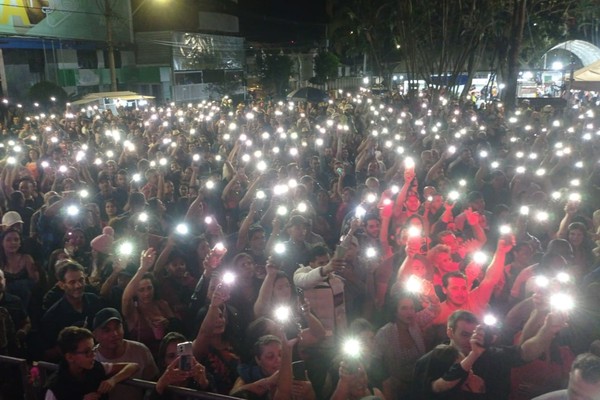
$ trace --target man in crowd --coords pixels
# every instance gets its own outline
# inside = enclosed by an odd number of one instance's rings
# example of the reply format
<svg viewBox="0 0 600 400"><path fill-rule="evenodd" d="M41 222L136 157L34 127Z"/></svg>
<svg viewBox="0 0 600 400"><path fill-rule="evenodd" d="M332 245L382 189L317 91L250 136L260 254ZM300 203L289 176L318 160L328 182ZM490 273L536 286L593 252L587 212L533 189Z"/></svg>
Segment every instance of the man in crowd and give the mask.
<svg viewBox="0 0 600 400"><path fill-rule="evenodd" d="M63 297L46 311L41 322L41 331L44 348L44 358L49 361L57 361L60 356L59 349L56 343L59 332L64 328L70 326L77 326L84 327L89 325L96 314L102 307L102 301L96 294L84 292L85 282L85 277L84 268L73 260L68 260L58 267L57 278L59 287L64 291Z"/></svg>
<svg viewBox="0 0 600 400"><path fill-rule="evenodd" d="M571 369L569 376L569 381L567 389L552 392L535 398L534 400L595 400L600 399L600 357L591 353L583 353L578 356L573 363Z"/></svg>
<svg viewBox="0 0 600 400"><path fill-rule="evenodd" d="M491 400L504 400L509 398L511 368L536 359L547 349L558 330L564 327L564 317L559 314L548 314L543 325L534 336L519 346L495 347L491 345L493 341L489 339L490 334L485 331L491 328L479 325L479 319L469 311L459 310L452 313L448 320L446 333L450 341L450 345L440 345L420 359L415 366L415 376L413 390L413 399L460 399L480 396L479 397Z"/></svg>
<svg viewBox="0 0 600 400"><path fill-rule="evenodd" d="M96 313L93 320L92 327L95 340L97 344L95 358L99 362L120 363L124 362L131 363L137 363L138 369L132 378L154 381L158 378L158 369L150 351L145 345L139 342L124 339L124 334L123 321L119 312L113 308L104 308ZM119 399L138 400L143 398L143 391L137 388L121 385L114 389L110 394L110 398L115 400Z"/></svg>

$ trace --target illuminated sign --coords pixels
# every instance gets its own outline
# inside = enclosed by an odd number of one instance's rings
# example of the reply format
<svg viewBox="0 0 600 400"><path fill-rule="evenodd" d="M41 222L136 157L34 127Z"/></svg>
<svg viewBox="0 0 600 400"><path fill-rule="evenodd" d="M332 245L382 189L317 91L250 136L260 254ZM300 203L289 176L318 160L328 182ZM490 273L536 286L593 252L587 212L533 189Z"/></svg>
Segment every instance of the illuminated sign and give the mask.
<svg viewBox="0 0 600 400"><path fill-rule="evenodd" d="M87 0L0 0L0 34L53 38L105 41L107 36L105 11L103 1ZM130 13L128 1L113 1L109 2L112 8L113 41L118 42L131 42Z"/></svg>

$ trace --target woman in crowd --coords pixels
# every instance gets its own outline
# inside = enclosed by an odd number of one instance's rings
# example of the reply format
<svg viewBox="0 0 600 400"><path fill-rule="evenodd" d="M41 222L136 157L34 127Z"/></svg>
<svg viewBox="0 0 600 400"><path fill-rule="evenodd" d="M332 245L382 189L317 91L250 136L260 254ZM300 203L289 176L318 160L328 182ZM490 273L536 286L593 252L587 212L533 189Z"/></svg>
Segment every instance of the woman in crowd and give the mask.
<svg viewBox="0 0 600 400"><path fill-rule="evenodd" d="M266 268L267 273L260 290L259 295L254 305L254 318L267 317L273 319L284 319L284 322L293 321L293 323L285 326L290 326L290 332L287 332L290 339L297 337L303 346L314 345L324 338L326 333L324 328L318 318L311 313L309 304L304 300L293 295L292 289L293 287L291 280L286 274L278 269L269 259ZM298 330L298 325L302 326L306 324L307 328ZM300 314L304 322L300 323Z"/></svg>
<svg viewBox="0 0 600 400"><path fill-rule="evenodd" d="M305 381L292 381L291 350L283 332L278 329L278 336L268 335L260 337L254 345L254 354L256 363L258 367L256 376L239 376L231 392L232 396L246 399L267 400L301 399L314 400L315 395L310 384Z"/></svg>
<svg viewBox="0 0 600 400"><path fill-rule="evenodd" d="M3 270L6 281L6 288L8 292L19 297L26 309L30 301L32 289L40 280L40 276L39 271L35 264L33 259L29 254L25 254L22 249L22 239L19 231L11 228L4 232L0 236L0 269Z"/></svg>
<svg viewBox="0 0 600 400"><path fill-rule="evenodd" d="M216 393L229 394L238 376L237 369L239 358L236 348L238 344L233 342L231 332L228 328L227 312L225 310L225 304L229 297L230 288L223 282L217 284L212 294L210 303L193 344L193 354L207 369L214 378Z"/></svg>
<svg viewBox="0 0 600 400"><path fill-rule="evenodd" d="M155 290L156 285L153 276L150 272L156 258L155 250L150 248L142 252L139 268L124 290L122 301L122 312L128 327L130 337L146 345L153 354L157 354L159 345L166 332L179 328L180 324L167 302L159 298Z"/></svg>
<svg viewBox="0 0 600 400"><path fill-rule="evenodd" d="M158 354L156 360L161 374L156 384L154 392L151 396L151 400L165 399L167 386L175 386L204 391L211 391L212 387L210 381L210 376L207 375L206 368L201 364L192 356L189 370L181 369L181 355L178 355L177 349L177 345L188 341L182 334L175 332L169 332L163 338L160 344ZM176 399L178 396L171 396L170 398Z"/></svg>
<svg viewBox="0 0 600 400"><path fill-rule="evenodd" d="M431 323L440 312L440 301L431 282L420 278L410 278L414 282L408 283L404 282L396 285L392 290L392 298L395 303L395 312L392 320L380 329L375 336L375 354L373 364L377 372L378 380L382 382L386 399L391 400L395 399L402 400L408 398L409 390L409 385L412 379L413 369L416 362L426 351L423 331L427 325ZM419 292L417 296L406 289ZM416 285L407 288L399 285Z"/></svg>

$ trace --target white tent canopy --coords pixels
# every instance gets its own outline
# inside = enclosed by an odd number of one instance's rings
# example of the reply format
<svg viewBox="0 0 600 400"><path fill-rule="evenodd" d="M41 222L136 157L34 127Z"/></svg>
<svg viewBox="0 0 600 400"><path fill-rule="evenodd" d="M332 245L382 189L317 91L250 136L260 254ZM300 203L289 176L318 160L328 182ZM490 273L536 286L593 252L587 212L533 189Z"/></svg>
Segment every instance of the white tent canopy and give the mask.
<svg viewBox="0 0 600 400"><path fill-rule="evenodd" d="M571 84L571 89L580 90L600 91L600 60L599 60L591 64L574 72L573 77Z"/></svg>
<svg viewBox="0 0 600 400"><path fill-rule="evenodd" d="M153 96L149 96L141 95L137 93L129 91L121 91L117 92L105 92L91 93L84 96L79 100L73 102L72 105L81 105L90 103L104 99L112 99L117 100L117 99L133 101L134 100L142 100L153 99Z"/></svg>

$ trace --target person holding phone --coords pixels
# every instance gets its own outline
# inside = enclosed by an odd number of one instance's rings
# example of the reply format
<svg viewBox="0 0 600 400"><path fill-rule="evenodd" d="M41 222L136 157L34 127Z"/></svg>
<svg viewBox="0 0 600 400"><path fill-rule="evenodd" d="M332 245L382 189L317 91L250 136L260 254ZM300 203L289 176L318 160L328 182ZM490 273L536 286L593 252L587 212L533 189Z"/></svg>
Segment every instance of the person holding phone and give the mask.
<svg viewBox="0 0 600 400"><path fill-rule="evenodd" d="M180 362L182 358L178 351L178 346L188 343L186 338L182 334L175 332L168 332L161 342L157 358L157 362L161 373L160 377L157 382L155 389L150 398L152 400L170 398L165 394L168 386L176 386L211 392L214 391L213 379L211 374L207 372L205 366L198 362L193 355L189 358L188 368ZM176 395L172 398L178 398Z"/></svg>
<svg viewBox="0 0 600 400"><path fill-rule="evenodd" d="M230 394L235 397L257 400L280 399L293 399L312 400L316 399L314 391L306 377L306 370L302 375L302 368L296 368L299 375L294 377L291 360L291 349L296 341L287 341L283 329L278 329L275 335L264 335L257 340L253 347L254 356L258 368L249 369L245 370L253 374L244 374L238 378Z"/></svg>

